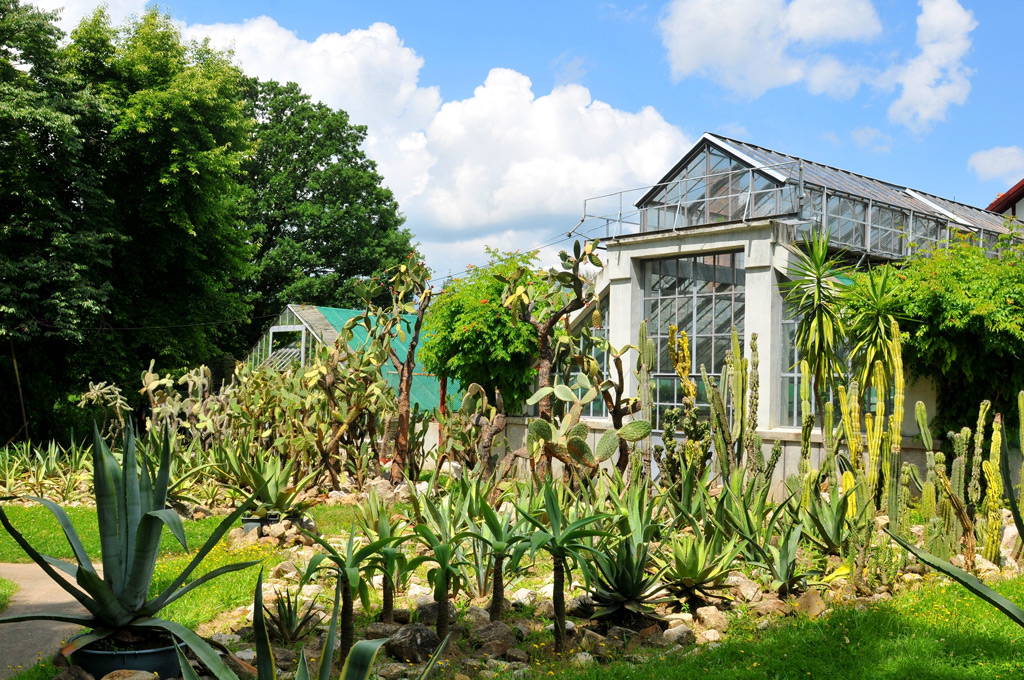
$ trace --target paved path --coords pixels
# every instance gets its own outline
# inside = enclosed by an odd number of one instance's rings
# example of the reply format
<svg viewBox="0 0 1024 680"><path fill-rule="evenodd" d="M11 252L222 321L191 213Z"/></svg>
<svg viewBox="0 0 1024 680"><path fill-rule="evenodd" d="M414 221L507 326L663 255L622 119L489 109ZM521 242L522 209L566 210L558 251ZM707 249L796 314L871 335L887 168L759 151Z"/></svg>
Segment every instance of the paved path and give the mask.
<svg viewBox="0 0 1024 680"><path fill-rule="evenodd" d="M22 669L32 666L41 658L48 658L59 649L63 641L82 628L73 624L45 621L0 624L0 680L6 678ZM10 564L0 563L0 576L17 583L20 587L3 616L38 612L81 613L86 612L73 597L57 585L36 564Z"/></svg>

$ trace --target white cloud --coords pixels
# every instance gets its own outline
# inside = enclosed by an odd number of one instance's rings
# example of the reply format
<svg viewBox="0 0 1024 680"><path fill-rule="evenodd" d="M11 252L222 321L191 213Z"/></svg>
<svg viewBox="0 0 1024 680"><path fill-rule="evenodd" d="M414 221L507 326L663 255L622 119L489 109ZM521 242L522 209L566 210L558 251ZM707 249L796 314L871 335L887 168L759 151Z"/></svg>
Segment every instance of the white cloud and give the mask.
<svg viewBox="0 0 1024 680"><path fill-rule="evenodd" d="M962 63L971 46L970 34L977 25L972 12L965 9L955 0L920 0L921 12L917 19L917 44L921 52L903 66L897 67L892 75L896 83L903 87L900 96L890 107L888 113L890 120L901 124L916 132L926 132L934 122L943 121L950 106L964 104L971 89L970 78L972 71Z"/></svg>
<svg viewBox="0 0 1024 680"><path fill-rule="evenodd" d="M892 144L892 138L878 129L869 126L865 126L853 130L850 135L858 147L879 153L890 152Z"/></svg>
<svg viewBox="0 0 1024 680"><path fill-rule="evenodd" d="M589 196L652 183L687 149L691 141L650 106L634 113L618 110L592 98L588 89L578 84L558 85L549 94L535 95L529 77L509 69L493 69L469 99L443 102L439 89L418 83L423 59L403 43L394 27L381 23L345 34L325 34L306 42L267 16L235 24L183 26L187 38L210 36L215 47L232 47L245 72L261 77L296 82L316 99L349 112L353 122L368 125L367 152L377 163L387 185L393 190L432 267L442 276L451 260L482 261L484 244L499 245L507 237L516 236L507 248L530 247L564 229L568 230Z"/></svg>
<svg viewBox="0 0 1024 680"><path fill-rule="evenodd" d="M81 19L92 14L100 3L99 0L35 0L31 3L46 11L61 10L60 20L56 23L65 31L69 32L78 25ZM103 3L114 24L118 25L133 14L143 12L147 4L146 0L107 0Z"/></svg>
<svg viewBox="0 0 1024 680"><path fill-rule="evenodd" d="M578 85L557 86L549 95L535 97L528 77L509 69L494 69L470 99L445 103L427 130L428 148L437 161L430 171L430 186L415 203L425 206L435 221L443 221L454 228L468 228L541 214L577 214L585 197L655 181L679 156L689 143L679 130L669 124L653 109L648 107L635 114L614 109L606 103L592 100L588 89Z"/></svg>
<svg viewBox="0 0 1024 680"><path fill-rule="evenodd" d="M1005 146L975 152L968 158L968 166L981 180L989 180L998 179L1008 186L1016 184L1024 175L1024 149L1018 146Z"/></svg>
<svg viewBox="0 0 1024 680"><path fill-rule="evenodd" d="M673 77L678 80L693 75L708 75L728 88L751 97L757 97L770 89L807 80L817 91L845 97L856 91L860 81L833 84L825 79L840 72L834 57L815 53L813 48L835 42L868 40L881 32L881 24L871 0L847 0L842 3L824 0L673 0L661 22L663 44L667 49ZM855 77L855 71L843 68L841 76Z"/></svg>

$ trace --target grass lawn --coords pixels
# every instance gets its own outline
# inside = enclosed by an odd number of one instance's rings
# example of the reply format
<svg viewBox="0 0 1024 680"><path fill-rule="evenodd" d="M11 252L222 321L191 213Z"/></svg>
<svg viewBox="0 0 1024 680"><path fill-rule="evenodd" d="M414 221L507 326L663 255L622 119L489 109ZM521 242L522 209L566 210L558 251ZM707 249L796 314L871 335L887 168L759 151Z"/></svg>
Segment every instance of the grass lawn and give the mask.
<svg viewBox="0 0 1024 680"><path fill-rule="evenodd" d="M566 668L564 663L543 662L535 668L535 675L556 676L573 680L637 680L706 677L742 680L824 678L844 680L892 680L912 678L922 680L1008 679L1024 677L1024 630L960 586L936 582L865 611L846 607L813 621L806 618L790 618L761 632L756 629L757 619L736 620L720 647L678 656L653 656L650 661L638 666L621 661L579 669ZM1002 583L997 589L1013 601L1024 604L1024 577Z"/></svg>
<svg viewBox="0 0 1024 680"><path fill-rule="evenodd" d="M73 559L73 554L59 523L49 510L42 506L5 505L4 509L14 527L25 536L34 548L44 554L64 559ZM90 558L98 558L100 554L100 542L95 508L83 507L71 507L65 509ZM211 517L200 520L183 522L190 550L199 547L212 533L223 518ZM26 563L31 561L21 548L5 530L0 530L0 562ZM161 550L163 554L184 553L183 549L166 528L162 533Z"/></svg>
<svg viewBox="0 0 1024 680"><path fill-rule="evenodd" d="M14 582L1 578L0 579L0 613L6 610L13 596L18 591L18 586Z"/></svg>

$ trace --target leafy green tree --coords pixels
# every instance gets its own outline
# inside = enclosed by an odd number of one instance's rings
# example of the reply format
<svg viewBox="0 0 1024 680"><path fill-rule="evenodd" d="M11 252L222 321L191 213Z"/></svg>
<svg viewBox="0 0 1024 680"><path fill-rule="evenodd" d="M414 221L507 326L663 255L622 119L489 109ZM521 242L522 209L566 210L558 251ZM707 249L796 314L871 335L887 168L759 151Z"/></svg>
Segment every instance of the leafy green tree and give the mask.
<svg viewBox="0 0 1024 680"><path fill-rule="evenodd" d="M242 210L257 248L253 255L254 314L258 317L279 312L286 304L297 302L341 307L362 306L352 285L354 278L377 275L403 262L413 246L392 192L383 186L375 165L360 148L366 136L366 127L351 124L346 112L312 101L296 84L250 79L246 84L247 114L256 122L251 134L255 150L243 163L245 189Z"/></svg>
<svg viewBox="0 0 1024 680"><path fill-rule="evenodd" d="M1016 406L1016 395L1024 386L1024 329L1024 260L1021 244L1005 239L999 257L992 257L969 237L955 237L948 247L911 258L899 273L899 310L908 320L903 327L907 337L904 343L905 362L913 374L930 376L935 382L937 393L937 411L933 426L936 431L944 432L976 419L978 403L983 399L991 399L994 412L1012 413Z"/></svg>
<svg viewBox="0 0 1024 680"><path fill-rule="evenodd" d="M103 105L71 73L58 45L63 34L54 24L56 16L15 0L0 0L0 341L4 350L0 365L0 436L0 445L17 430L22 437L46 435L47 412L61 392L67 352L72 344L83 339L82 326L93 324L104 310L111 288L106 279L113 234L109 220L110 208L95 161L96 149L83 127L103 116ZM15 387L15 358L19 361L27 416L38 425L24 433L19 394Z"/></svg>
<svg viewBox="0 0 1024 680"><path fill-rule="evenodd" d="M227 54L213 50L206 43L185 43L171 17L153 8L115 31L102 8L74 29L66 54L71 66L105 106L108 116L87 131L102 151L98 169L104 177L103 190L113 203L112 225L118 236L111 254L109 310L98 324L109 328L90 337L80 356L82 374L126 384L135 381L139 368L155 357L159 365L178 367L219 356L250 309L244 293L250 265L247 234L240 211L240 166L249 146L249 123L243 103L243 76Z"/></svg>
<svg viewBox="0 0 1024 680"><path fill-rule="evenodd" d="M522 269L531 271L536 261L536 253L505 253L488 248L489 261L486 266L471 269L465 277L450 280L436 298L425 321L421 361L428 372L454 379L464 386L476 383L485 388L491 402L495 402L495 390L499 391L510 413L518 413L533 391L537 372L533 366L537 356L538 344L536 329L532 325L517 323L509 309L502 306L502 296L506 285L495 276L507 277ZM536 279L528 279L528 283L536 286Z"/></svg>

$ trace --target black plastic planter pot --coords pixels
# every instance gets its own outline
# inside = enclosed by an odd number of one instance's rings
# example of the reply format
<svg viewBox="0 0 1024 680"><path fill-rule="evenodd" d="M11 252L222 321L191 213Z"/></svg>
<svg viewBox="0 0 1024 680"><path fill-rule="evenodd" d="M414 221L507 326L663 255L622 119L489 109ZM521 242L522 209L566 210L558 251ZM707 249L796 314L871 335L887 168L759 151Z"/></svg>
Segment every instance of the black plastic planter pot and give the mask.
<svg viewBox="0 0 1024 680"><path fill-rule="evenodd" d="M267 527L271 525L282 521L283 517L277 513L269 513L264 517L251 516L243 517L240 519L243 530L247 533L262 527Z"/></svg>
<svg viewBox="0 0 1024 680"><path fill-rule="evenodd" d="M95 678L100 678L116 670L137 670L155 673L161 678L176 678L181 676L180 664L172 644L161 648L132 651L106 651L83 648L72 653L69 658L71 664L80 666ZM178 645L184 652L186 648L185 643L179 641Z"/></svg>

